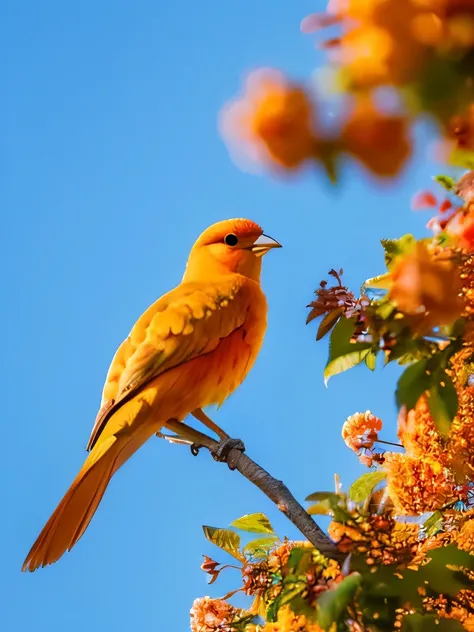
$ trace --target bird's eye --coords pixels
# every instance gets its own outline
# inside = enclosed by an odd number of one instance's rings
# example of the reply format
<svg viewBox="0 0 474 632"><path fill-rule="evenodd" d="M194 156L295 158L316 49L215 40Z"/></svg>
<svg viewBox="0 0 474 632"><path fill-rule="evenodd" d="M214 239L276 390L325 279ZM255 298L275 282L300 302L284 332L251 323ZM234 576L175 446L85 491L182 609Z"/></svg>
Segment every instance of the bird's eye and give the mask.
<svg viewBox="0 0 474 632"><path fill-rule="evenodd" d="M237 245L238 241L239 241L237 236L235 234L231 233L227 235L226 235L224 239L224 243L229 246L233 246Z"/></svg>

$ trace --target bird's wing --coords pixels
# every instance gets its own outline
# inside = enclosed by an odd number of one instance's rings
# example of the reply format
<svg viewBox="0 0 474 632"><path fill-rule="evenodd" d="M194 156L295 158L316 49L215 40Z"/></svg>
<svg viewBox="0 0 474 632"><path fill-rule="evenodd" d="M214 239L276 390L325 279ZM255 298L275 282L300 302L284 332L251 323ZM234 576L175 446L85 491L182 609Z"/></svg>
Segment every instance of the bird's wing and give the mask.
<svg viewBox="0 0 474 632"><path fill-rule="evenodd" d="M214 282L207 282L182 284L155 302L137 321L127 339L121 344L114 357L108 372L103 392L102 402L86 450L92 449L111 415L126 401L152 379L172 368L215 349L220 341L245 323L251 299L253 283L237 275Z"/></svg>

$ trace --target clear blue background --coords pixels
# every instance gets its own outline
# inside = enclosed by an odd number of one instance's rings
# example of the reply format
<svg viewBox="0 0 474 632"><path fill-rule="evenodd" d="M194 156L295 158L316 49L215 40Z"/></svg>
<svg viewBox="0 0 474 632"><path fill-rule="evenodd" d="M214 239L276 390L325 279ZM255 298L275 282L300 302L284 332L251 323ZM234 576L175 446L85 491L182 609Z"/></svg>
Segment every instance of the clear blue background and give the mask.
<svg viewBox="0 0 474 632"><path fill-rule="evenodd" d="M329 267L345 267L345 279L356 290L364 279L381 271L384 261L377 239L422 230L427 216L409 212L411 193L426 186L434 165L415 160L396 187L381 189L353 164L344 169L342 185L335 191L319 173L307 173L292 183L242 173L232 164L217 131L218 110L238 89L246 70L263 65L283 68L297 78L308 78L321 58L314 50L313 39L299 34L300 19L318 8L318 3L229 0L225 2L94 1L6 0L0 9L0 37L3 55L1 115L2 269L2 436L0 628L6 632L186 631L193 598L208 594L218 596L240 583L234 570L210 588L200 567L203 552L225 562L226 557L203 539L201 524L224 526L242 514L265 510L281 535L297 536L295 529L256 488L203 453L196 459L185 449L152 439L115 477L87 533L74 550L55 565L31 575L19 573L25 554L81 465L109 361L141 312L156 298L180 281L189 249L200 231L216 220L242 215L254 219L285 246L265 259L263 282L270 306L268 335L254 371L214 417L226 430L244 439L250 455L286 483L301 500L314 490L332 488L335 471L347 486L363 469L341 441L341 426L347 415L368 408L386 420L385 439L395 438L394 380L398 371L389 369L372 375L362 368L333 379L326 390L321 379L328 345L314 342L316 326L305 327L306 305ZM424 152L426 133L421 129L419 145Z"/></svg>

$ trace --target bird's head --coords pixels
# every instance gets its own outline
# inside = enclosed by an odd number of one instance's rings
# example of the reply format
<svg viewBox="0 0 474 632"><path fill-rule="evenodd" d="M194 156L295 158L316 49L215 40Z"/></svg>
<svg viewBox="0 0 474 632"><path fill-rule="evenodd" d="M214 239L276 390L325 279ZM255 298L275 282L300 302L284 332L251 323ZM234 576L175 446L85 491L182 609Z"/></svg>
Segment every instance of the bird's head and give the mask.
<svg viewBox="0 0 474 632"><path fill-rule="evenodd" d="M262 257L273 248L282 246L276 241L264 234L262 228L253 221L246 219L230 219L213 224L201 234L195 243L191 251L183 280L190 281L202 279L211 275L224 274L232 272L241 274L254 280L259 281Z"/></svg>

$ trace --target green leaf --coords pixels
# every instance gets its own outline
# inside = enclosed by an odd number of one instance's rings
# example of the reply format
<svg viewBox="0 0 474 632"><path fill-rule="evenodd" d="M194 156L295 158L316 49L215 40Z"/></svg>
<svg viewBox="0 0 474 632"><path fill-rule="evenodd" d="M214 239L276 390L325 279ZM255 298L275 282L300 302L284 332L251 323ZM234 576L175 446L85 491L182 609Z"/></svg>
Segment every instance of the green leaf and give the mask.
<svg viewBox="0 0 474 632"><path fill-rule="evenodd" d="M316 339L318 341L320 340L331 330L343 313L343 308L341 307L331 311L325 315L320 324L317 332Z"/></svg>
<svg viewBox="0 0 474 632"><path fill-rule="evenodd" d="M430 517L423 523L422 528L423 531L426 535L428 537L436 535L438 532L442 530L443 520L443 514L439 511L434 511Z"/></svg>
<svg viewBox="0 0 474 632"><path fill-rule="evenodd" d="M366 500L378 484L386 478L386 473L382 471L372 471L364 474L352 484L348 492L349 498L355 502L362 502Z"/></svg>
<svg viewBox="0 0 474 632"><path fill-rule="evenodd" d="M312 561L313 549L308 547L295 547L291 549L286 566L292 575L297 576L304 575L311 565Z"/></svg>
<svg viewBox="0 0 474 632"><path fill-rule="evenodd" d="M425 358L427 359L433 357L433 346L430 342L423 339L415 339L402 337L393 348L390 349L387 362L397 361L398 365L403 365L412 364L421 359Z"/></svg>
<svg viewBox="0 0 474 632"><path fill-rule="evenodd" d="M465 632L465 629L459 621L452 619L447 619L434 615L411 614L404 617L403 620L402 632L432 632L436 629L436 632Z"/></svg>
<svg viewBox="0 0 474 632"><path fill-rule="evenodd" d="M380 318L383 320L388 320L396 310L396 307L392 301L387 299L385 299L378 304L376 313L378 318Z"/></svg>
<svg viewBox="0 0 474 632"><path fill-rule="evenodd" d="M371 349L365 357L365 363L368 368L373 371L375 370L376 366L377 355L377 351L375 351Z"/></svg>
<svg viewBox="0 0 474 632"><path fill-rule="evenodd" d="M250 614L241 617L237 620L232 621L229 628L233 632L245 632L248 630L254 630L255 626L248 625L254 622L255 618L255 614Z"/></svg>
<svg viewBox="0 0 474 632"><path fill-rule="evenodd" d="M278 617L278 612L280 605L280 600L278 596L275 600L270 603L267 609L265 616L266 621L269 622L276 622Z"/></svg>
<svg viewBox="0 0 474 632"><path fill-rule="evenodd" d="M244 546L242 552L248 556L254 558L263 558L267 556L268 552L272 547L278 538L275 534L264 538L260 538L253 540Z"/></svg>
<svg viewBox="0 0 474 632"><path fill-rule="evenodd" d="M280 598L280 602L279 606L280 608L289 603L298 596L299 596L307 589L306 582L303 580L292 584L291 588L285 590L281 593Z"/></svg>
<svg viewBox="0 0 474 632"><path fill-rule="evenodd" d="M318 609L318 624L325 630L330 630L332 625L338 622L344 614L348 606L353 599L362 582L362 576L358 573L350 573L336 588L325 591L321 594L317 601Z"/></svg>
<svg viewBox="0 0 474 632"><path fill-rule="evenodd" d="M332 515L332 511L331 506L328 501L329 500L325 500L310 506L307 510L307 513L311 515Z"/></svg>
<svg viewBox="0 0 474 632"><path fill-rule="evenodd" d="M315 622L317 617L317 613L315 608L311 606L307 599L304 598L300 595L296 595L291 602L291 609L295 615L304 615L308 621Z"/></svg>
<svg viewBox="0 0 474 632"><path fill-rule="evenodd" d="M470 170L474 169L474 151L465 149L456 149L450 154L449 161L452 165L461 167Z"/></svg>
<svg viewBox="0 0 474 632"><path fill-rule="evenodd" d="M240 561L247 561L240 551L240 539L239 535L232 531L227 529L221 529L209 526L203 525L204 536L211 542Z"/></svg>
<svg viewBox="0 0 474 632"><path fill-rule="evenodd" d="M388 270L390 270L398 257L406 254L412 250L416 243L415 237L411 234L407 234L396 240L388 239L382 239L381 242L385 252L385 263Z"/></svg>
<svg viewBox="0 0 474 632"><path fill-rule="evenodd" d="M352 517L345 507L345 496L343 495L332 492L315 492L306 498L307 501L316 501L316 504L309 507L307 511L310 515L320 514L331 515L337 522L341 522L343 523L352 518Z"/></svg>
<svg viewBox="0 0 474 632"><path fill-rule="evenodd" d="M332 500L339 501L340 495L334 492L326 491L318 491L320 492L315 492L311 494L304 499L307 501L317 501Z"/></svg>
<svg viewBox="0 0 474 632"><path fill-rule="evenodd" d="M442 175L433 176L433 180L439 184L445 189L449 191L451 191L456 185L456 180L452 177L445 175L440 174Z"/></svg>
<svg viewBox="0 0 474 632"><path fill-rule="evenodd" d="M458 410L458 399L455 387L451 379L447 374L443 374L441 383L439 379L434 382L430 389L428 402L431 415L440 434L445 437L448 435L451 424Z"/></svg>
<svg viewBox="0 0 474 632"><path fill-rule="evenodd" d="M332 331L331 335L329 351L329 358L324 371L324 381L326 385L330 377L351 368L363 361L368 352L372 347L372 343L352 343L351 339L354 333L356 323L354 318L341 318Z"/></svg>
<svg viewBox="0 0 474 632"><path fill-rule="evenodd" d="M392 284L390 273L384 273L370 278L365 281L361 287L361 294L365 293L367 289L380 290L388 290L391 288Z"/></svg>
<svg viewBox="0 0 474 632"><path fill-rule="evenodd" d="M265 533L272 534L274 533L272 525L266 515L262 513L251 514L245 515L231 523L231 526L240 530L255 533Z"/></svg>
<svg viewBox="0 0 474 632"><path fill-rule="evenodd" d="M414 408L418 400L423 393L431 388L432 377L427 372L428 359L422 359L407 367L398 380L396 392L396 400L398 409L405 405L409 411Z"/></svg>
<svg viewBox="0 0 474 632"><path fill-rule="evenodd" d="M268 622L276 622L278 618L278 611L285 605L296 599L299 603L299 598L306 589L306 581L304 580L290 583L292 584L288 587L283 586L280 593L269 606L267 609L265 617ZM291 553L297 549L293 549L290 554L291 559Z"/></svg>

